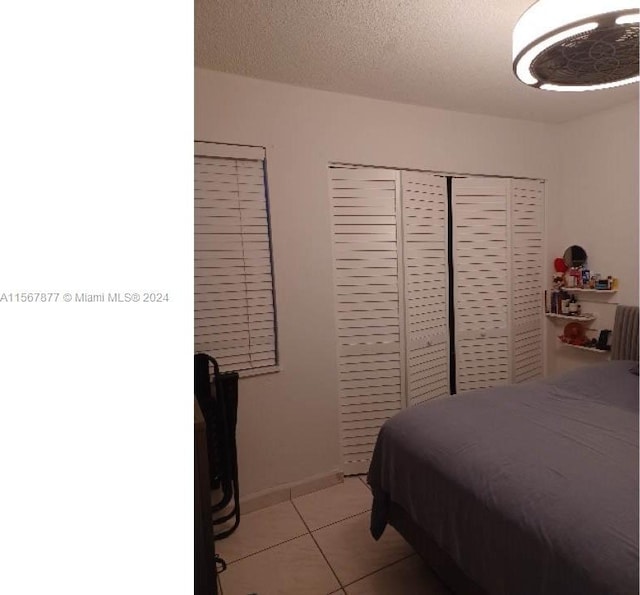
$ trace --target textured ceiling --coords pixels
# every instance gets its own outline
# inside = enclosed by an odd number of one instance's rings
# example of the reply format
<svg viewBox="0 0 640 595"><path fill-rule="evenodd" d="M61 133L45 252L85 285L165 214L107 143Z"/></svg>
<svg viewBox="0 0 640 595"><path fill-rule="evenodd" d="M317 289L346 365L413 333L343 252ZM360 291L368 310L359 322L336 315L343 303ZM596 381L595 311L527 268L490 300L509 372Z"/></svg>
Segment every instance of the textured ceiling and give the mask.
<svg viewBox="0 0 640 595"><path fill-rule="evenodd" d="M440 108L546 122L562 122L639 98L637 84L604 91L577 93L552 93L529 88L518 82L511 71L511 35L514 24L533 0L195 0L195 63L200 67L307 87Z"/></svg>

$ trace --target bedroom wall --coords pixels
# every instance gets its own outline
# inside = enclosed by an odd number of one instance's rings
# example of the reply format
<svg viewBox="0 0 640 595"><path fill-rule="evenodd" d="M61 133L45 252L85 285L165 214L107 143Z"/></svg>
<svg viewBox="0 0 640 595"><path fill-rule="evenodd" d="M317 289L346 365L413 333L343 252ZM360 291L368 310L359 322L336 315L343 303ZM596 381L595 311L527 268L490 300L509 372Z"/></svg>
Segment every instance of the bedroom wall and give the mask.
<svg viewBox="0 0 640 595"><path fill-rule="evenodd" d="M245 497L340 469L335 323L334 319L327 164L331 161L408 168L546 178L548 201L557 193L558 152L553 142L553 127L541 124L417 107L295 87L204 70L195 69L195 139L266 146L272 227L281 372L240 380L238 439L241 494Z"/></svg>
<svg viewBox="0 0 640 595"><path fill-rule="evenodd" d="M638 306L638 197L639 193L638 102L634 101L590 116L565 123L558 128L559 164L559 200L548 202L549 229L548 246L551 257L560 256L569 245L578 244L586 249L590 270L619 277L619 292L610 297L592 296L593 302L582 302L583 311L594 312L598 317L591 325L593 329L612 328L616 303ZM602 361L606 356L576 350L562 346L555 338L562 332L563 324L548 322L548 371L554 372Z"/></svg>

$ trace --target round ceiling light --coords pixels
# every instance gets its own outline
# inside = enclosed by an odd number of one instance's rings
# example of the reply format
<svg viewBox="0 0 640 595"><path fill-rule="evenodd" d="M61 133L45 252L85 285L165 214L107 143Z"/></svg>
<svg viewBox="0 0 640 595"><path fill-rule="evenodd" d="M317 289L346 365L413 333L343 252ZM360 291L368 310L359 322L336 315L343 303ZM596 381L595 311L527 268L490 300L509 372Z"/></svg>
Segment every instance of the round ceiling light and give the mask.
<svg viewBox="0 0 640 595"><path fill-rule="evenodd" d="M513 70L518 79L532 87L555 91L584 91L610 88L640 81L638 74L639 30L640 11L638 0L538 0L520 18L513 31Z"/></svg>

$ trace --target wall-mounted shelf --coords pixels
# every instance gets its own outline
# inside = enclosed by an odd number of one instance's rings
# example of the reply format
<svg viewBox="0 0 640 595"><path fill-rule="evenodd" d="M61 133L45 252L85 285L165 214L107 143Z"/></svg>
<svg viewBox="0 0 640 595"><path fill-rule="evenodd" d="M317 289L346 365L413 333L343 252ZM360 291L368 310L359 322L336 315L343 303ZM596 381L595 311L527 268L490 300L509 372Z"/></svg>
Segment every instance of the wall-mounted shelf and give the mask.
<svg viewBox="0 0 640 595"><path fill-rule="evenodd" d="M597 353L610 353L610 351L608 350L597 349L597 348L586 347L575 345L561 341L560 342L561 344L571 348L594 352Z"/></svg>
<svg viewBox="0 0 640 595"><path fill-rule="evenodd" d="M577 315L568 315L549 313L544 314L549 318L577 321L580 322L590 322L596 319L596 316L591 314Z"/></svg>
<svg viewBox="0 0 640 595"><path fill-rule="evenodd" d="M562 289L567 292L571 293L572 292L580 292L596 294L612 294L617 292L617 289L605 290L598 289L580 288L575 288L563 287Z"/></svg>

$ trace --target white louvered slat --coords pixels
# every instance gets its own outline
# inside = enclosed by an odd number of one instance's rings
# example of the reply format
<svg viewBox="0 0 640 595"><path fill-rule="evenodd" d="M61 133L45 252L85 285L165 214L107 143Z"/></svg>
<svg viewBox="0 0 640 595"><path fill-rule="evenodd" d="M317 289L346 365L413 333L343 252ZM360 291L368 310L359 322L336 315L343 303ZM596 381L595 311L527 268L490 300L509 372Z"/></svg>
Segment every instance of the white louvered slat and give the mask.
<svg viewBox="0 0 640 595"><path fill-rule="evenodd" d="M506 179L490 178L464 178L453 180L452 213L453 223L455 336L456 344L456 387L458 392L508 383L510 379L509 340L510 306L511 298L510 275L509 210L510 181Z"/></svg>
<svg viewBox="0 0 640 595"><path fill-rule="evenodd" d="M208 353L217 359L222 370L248 371L276 364L276 341L272 270L263 160L250 157L264 154L264 150L249 148L234 148L231 154L238 159L220 157L229 146L212 143L196 143L195 174L195 313L194 320L195 350Z"/></svg>
<svg viewBox="0 0 640 595"><path fill-rule="evenodd" d="M449 394L449 354L447 292L447 206L445 177L421 172L402 172L402 209L405 303L407 401L409 405Z"/></svg>
<svg viewBox="0 0 640 595"><path fill-rule="evenodd" d="M513 180L512 187L511 218L513 302L511 327L512 333L512 364L513 382L518 383L541 377L544 373L543 356L543 323L542 290L544 286L543 260L544 222L544 183L536 180Z"/></svg>
<svg viewBox="0 0 640 595"><path fill-rule="evenodd" d="M343 471L347 474L362 473L367 470L379 428L385 420L401 409L403 374L401 362L402 326L403 315L400 306L402 272L397 268L401 255L397 231L400 220L398 211L399 189L397 172L370 168L335 168L330 168L336 314L338 345L340 422Z"/></svg>

